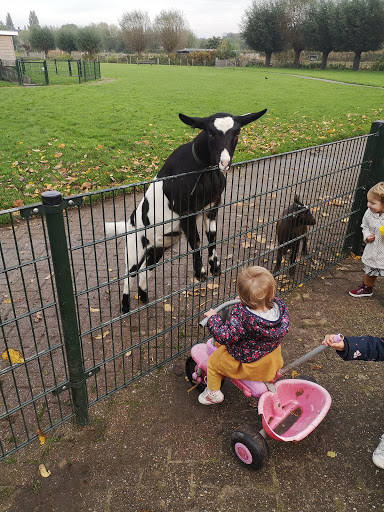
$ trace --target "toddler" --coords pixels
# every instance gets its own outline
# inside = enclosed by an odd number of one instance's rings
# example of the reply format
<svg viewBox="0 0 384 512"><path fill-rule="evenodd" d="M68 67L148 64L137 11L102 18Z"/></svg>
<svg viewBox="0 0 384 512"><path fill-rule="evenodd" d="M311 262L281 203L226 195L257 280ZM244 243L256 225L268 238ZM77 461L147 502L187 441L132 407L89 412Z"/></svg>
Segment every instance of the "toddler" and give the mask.
<svg viewBox="0 0 384 512"><path fill-rule="evenodd" d="M224 322L218 314L212 309L206 312L205 316L209 318L207 325L210 332L219 346L217 350L211 354L208 360L207 375L207 387L199 396L199 402L206 405L223 402L224 396L220 389L223 376L242 380L265 381L272 380L283 365L280 343L289 330L289 319L288 308L282 299L275 297L276 291L276 283L271 273L262 267L254 266L244 270L238 275L237 288L241 302L233 307L228 320Z"/></svg>
<svg viewBox="0 0 384 512"><path fill-rule="evenodd" d="M372 290L377 276L384 276L384 232L384 214L384 182L379 182L368 191L367 196L368 202L367 204L368 208L364 215L362 222L362 228L364 240L367 244L362 255L362 261L365 267L365 278L362 284L356 289L349 291L349 294L354 297L368 297L372 295Z"/></svg>
<svg viewBox="0 0 384 512"><path fill-rule="evenodd" d="M334 341L335 334L326 335L322 343L323 345L330 346L336 349L338 355L345 360L384 361L384 338L370 336L358 337L346 337L339 341ZM383 434L377 447L374 451L372 457L373 463L379 468L384 469L384 434Z"/></svg>

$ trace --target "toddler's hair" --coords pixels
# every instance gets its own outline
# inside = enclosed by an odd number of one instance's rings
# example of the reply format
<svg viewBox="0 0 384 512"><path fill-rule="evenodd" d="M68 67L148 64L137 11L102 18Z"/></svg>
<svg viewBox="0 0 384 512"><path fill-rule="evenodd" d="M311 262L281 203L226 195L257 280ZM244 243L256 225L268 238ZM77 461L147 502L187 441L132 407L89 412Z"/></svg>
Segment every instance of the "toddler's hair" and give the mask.
<svg viewBox="0 0 384 512"><path fill-rule="evenodd" d="M270 309L273 307L273 300L276 294L276 283L272 274L264 268L259 266L253 266L245 269L238 275L237 286L239 296L242 302L251 309L255 310L266 307Z"/></svg>
<svg viewBox="0 0 384 512"><path fill-rule="evenodd" d="M367 195L373 195L377 197L381 202L384 206L384 182L380 182L375 185L369 190Z"/></svg>

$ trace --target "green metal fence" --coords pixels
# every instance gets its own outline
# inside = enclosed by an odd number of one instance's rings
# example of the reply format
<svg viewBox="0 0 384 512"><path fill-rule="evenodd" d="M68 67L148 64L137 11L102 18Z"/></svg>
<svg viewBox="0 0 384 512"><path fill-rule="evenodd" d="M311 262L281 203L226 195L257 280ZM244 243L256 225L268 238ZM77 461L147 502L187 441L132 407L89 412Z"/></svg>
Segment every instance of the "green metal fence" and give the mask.
<svg viewBox="0 0 384 512"><path fill-rule="evenodd" d="M55 59L49 60L33 61L21 59L17 59L15 65L18 76L19 85L47 85L57 83L66 83L87 81L101 78L100 62L96 61L68 60L59 60Z"/></svg>
<svg viewBox="0 0 384 512"><path fill-rule="evenodd" d="M42 204L0 212L8 223L0 228L0 426L0 458L4 458L70 418L75 417L80 425L87 424L89 407L184 352L207 335L198 323L204 311L236 296L236 276L243 266L259 263L272 271L278 245L276 239L276 222L296 194L311 207L317 222L308 232L308 255L297 258L294 277L289 276L289 262L284 262L277 277L279 295L329 269L353 250L361 249L360 222L366 207L365 191L373 183L384 179L384 121L373 124L371 134L364 136L235 165L226 175L227 183L217 217L217 246L223 273L202 283L193 278L192 263L193 253L182 238L159 263L147 269L149 302L142 304L136 295L139 272L133 275L130 312L122 314L120 308L125 270L125 236L105 236L104 221L128 220L134 207L138 205L148 183L115 188L64 199L57 193L44 193ZM208 242L202 239L203 258L206 267Z"/></svg>

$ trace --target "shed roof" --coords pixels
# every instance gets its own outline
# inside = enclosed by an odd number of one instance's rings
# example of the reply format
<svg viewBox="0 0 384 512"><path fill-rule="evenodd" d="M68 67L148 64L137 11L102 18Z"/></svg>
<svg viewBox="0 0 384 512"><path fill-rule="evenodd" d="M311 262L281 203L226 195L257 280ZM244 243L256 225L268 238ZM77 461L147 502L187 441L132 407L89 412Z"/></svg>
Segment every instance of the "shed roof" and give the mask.
<svg viewBox="0 0 384 512"><path fill-rule="evenodd" d="M14 31L0 30L0 36L16 36L18 35L18 31Z"/></svg>

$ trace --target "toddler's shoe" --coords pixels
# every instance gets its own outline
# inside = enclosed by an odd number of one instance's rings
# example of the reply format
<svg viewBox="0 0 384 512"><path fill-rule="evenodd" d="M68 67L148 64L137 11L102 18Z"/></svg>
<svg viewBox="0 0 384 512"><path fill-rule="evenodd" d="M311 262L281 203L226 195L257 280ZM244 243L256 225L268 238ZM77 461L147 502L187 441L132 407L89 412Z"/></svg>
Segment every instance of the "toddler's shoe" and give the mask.
<svg viewBox="0 0 384 512"><path fill-rule="evenodd" d="M373 287L365 285L363 282L358 288L353 290L349 291L349 294L354 297L367 297L372 296L372 291Z"/></svg>
<svg viewBox="0 0 384 512"><path fill-rule="evenodd" d="M217 390L213 391L207 388L199 395L198 399L201 404L206 405L210 405L222 402L224 400L224 396L221 390Z"/></svg>
<svg viewBox="0 0 384 512"><path fill-rule="evenodd" d="M377 447L374 451L372 456L372 460L374 464L378 467L382 469L384 469L384 434L381 438L379 443Z"/></svg>

